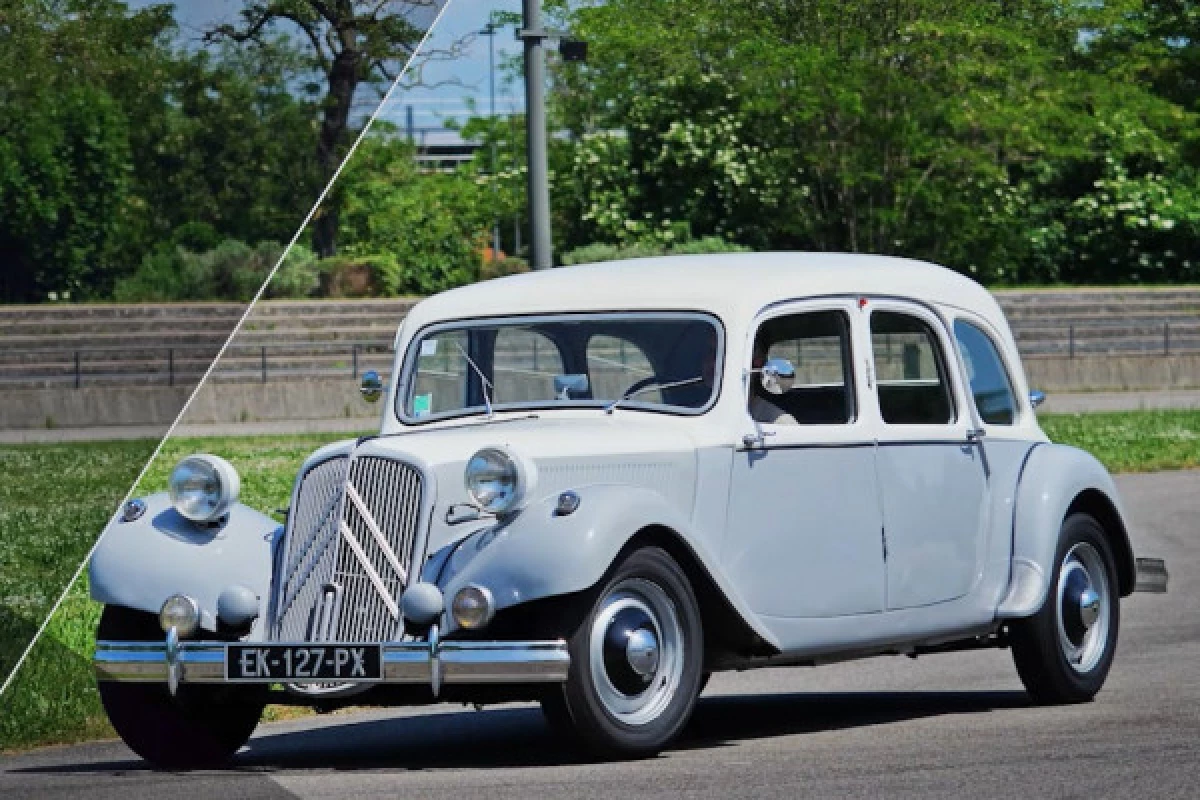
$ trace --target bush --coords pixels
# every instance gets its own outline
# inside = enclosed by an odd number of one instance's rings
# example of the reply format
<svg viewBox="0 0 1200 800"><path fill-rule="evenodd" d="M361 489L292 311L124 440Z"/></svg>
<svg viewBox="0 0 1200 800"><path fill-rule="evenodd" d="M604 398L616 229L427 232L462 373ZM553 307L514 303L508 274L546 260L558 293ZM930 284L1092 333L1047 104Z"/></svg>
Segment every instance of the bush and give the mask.
<svg viewBox="0 0 1200 800"><path fill-rule="evenodd" d="M716 237L705 237L700 239L684 241L669 247L653 242L638 242L627 245L618 245L598 243L584 246L563 254L562 261L564 265L570 265L667 255L749 252L750 248Z"/></svg>
<svg viewBox="0 0 1200 800"><path fill-rule="evenodd" d="M399 294L401 287L401 268L393 256L386 254L355 256L351 255L337 256L320 261L317 265L320 282L320 294L324 297L342 298L387 297Z"/></svg>
<svg viewBox="0 0 1200 800"><path fill-rule="evenodd" d="M271 280L264 295L270 298L303 298L311 296L320 286L321 275L318 260L314 252L304 245L297 243L288 252L284 262Z"/></svg>
<svg viewBox="0 0 1200 800"><path fill-rule="evenodd" d="M507 256L497 259L485 259L480 269L479 278L483 280L528 272L530 267L527 261L516 257Z"/></svg>
<svg viewBox="0 0 1200 800"><path fill-rule="evenodd" d="M262 242L252 247L238 240L225 240L209 251L197 253L180 244L164 247L147 255L134 273L117 283L113 298L121 302L247 301L253 298L283 254L283 246L274 242ZM307 296L317 285L315 258L307 248L295 249L276 277L280 281L277 288L269 287L271 296Z"/></svg>

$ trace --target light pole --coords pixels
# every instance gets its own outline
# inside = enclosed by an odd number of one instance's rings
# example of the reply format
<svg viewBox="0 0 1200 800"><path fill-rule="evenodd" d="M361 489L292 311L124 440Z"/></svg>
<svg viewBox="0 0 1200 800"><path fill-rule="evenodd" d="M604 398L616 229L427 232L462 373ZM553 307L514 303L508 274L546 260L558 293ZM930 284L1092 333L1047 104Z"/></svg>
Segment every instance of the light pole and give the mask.
<svg viewBox="0 0 1200 800"><path fill-rule="evenodd" d="M492 239L492 257L494 261L499 257L500 247L500 233L499 220L496 214L498 181L496 138L495 72L494 41L498 26L493 21L489 21L480 34L489 37L489 81L490 115L491 130L490 135L490 170L492 178L493 214Z"/></svg>
<svg viewBox="0 0 1200 800"><path fill-rule="evenodd" d="M524 69L526 101L528 180L528 201L531 224L531 264L536 269L552 268L553 262L549 204L545 110L544 101L544 72L545 66L544 43L548 33L541 26L541 0L523 0L523 27L519 34L524 46Z"/></svg>

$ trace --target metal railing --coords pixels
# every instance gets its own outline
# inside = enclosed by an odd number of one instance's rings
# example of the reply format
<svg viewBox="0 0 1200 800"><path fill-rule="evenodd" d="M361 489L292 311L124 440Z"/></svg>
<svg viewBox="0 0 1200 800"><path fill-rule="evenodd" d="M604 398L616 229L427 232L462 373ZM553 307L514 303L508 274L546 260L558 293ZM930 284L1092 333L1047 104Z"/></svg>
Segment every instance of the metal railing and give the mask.
<svg viewBox="0 0 1200 800"><path fill-rule="evenodd" d="M64 386L78 388L100 385L192 385L201 378L220 348L210 344L61 347L44 347L0 350L0 388ZM1022 357L1165 356L1200 353L1200 320L1193 322L1134 323L1016 324L1013 329ZM260 382L326 377L358 378L365 369L390 370L392 357L391 342L373 341L305 342L231 345L212 373L221 381Z"/></svg>
<svg viewBox="0 0 1200 800"><path fill-rule="evenodd" d="M1019 349L1024 357L1065 355L1069 358L1096 355L1148 355L1167 356L1200 352L1200 319L1195 322L1129 323L1097 323L1057 325L1014 325L1013 330Z"/></svg>
<svg viewBox="0 0 1200 800"><path fill-rule="evenodd" d="M48 348L34 348L0 351L0 387L65 385L78 389L86 386L130 384L175 386L195 383L201 378L219 351L218 347L202 344L180 344L163 346ZM345 376L356 380L366 368L390 367L392 358L390 342L353 341L349 342L304 342L230 346L212 371L215 378L267 383L272 379Z"/></svg>

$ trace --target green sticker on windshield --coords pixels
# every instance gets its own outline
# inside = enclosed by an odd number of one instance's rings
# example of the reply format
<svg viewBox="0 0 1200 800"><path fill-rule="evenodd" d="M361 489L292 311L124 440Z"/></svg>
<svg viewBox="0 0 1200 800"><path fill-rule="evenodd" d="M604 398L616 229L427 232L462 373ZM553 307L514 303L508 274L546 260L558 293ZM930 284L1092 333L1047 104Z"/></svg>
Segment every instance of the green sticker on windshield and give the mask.
<svg viewBox="0 0 1200 800"><path fill-rule="evenodd" d="M413 417L421 417L429 415L432 409L432 393L429 394L415 395L413 399Z"/></svg>

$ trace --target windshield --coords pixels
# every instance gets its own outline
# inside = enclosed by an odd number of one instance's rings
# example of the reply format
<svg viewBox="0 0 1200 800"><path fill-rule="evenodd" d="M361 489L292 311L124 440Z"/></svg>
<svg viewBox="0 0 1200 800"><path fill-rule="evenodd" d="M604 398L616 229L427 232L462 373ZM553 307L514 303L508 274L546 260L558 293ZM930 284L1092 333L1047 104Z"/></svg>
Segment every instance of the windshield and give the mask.
<svg viewBox="0 0 1200 800"><path fill-rule="evenodd" d="M696 414L708 409L714 397L721 333L714 317L693 313L577 315L438 325L417 338L409 349L397 398L399 417L410 422L492 410L565 407L605 407L626 395L633 395L619 404L621 408ZM664 386L684 381L684 385Z"/></svg>

